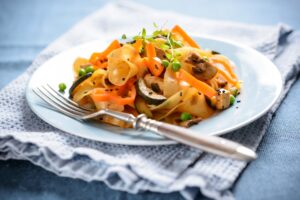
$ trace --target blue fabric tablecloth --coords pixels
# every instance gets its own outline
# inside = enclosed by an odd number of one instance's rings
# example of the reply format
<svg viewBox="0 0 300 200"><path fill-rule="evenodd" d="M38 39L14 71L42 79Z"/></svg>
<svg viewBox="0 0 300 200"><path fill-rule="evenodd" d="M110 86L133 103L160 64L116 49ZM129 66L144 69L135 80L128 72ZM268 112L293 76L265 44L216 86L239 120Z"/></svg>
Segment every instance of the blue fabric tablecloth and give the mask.
<svg viewBox="0 0 300 200"><path fill-rule="evenodd" d="M78 0L72 1L53 1L49 2L33 0L27 1L5 0L0 2L1 11L0 16L0 75L0 88L25 70L33 59L47 44L66 31L81 18L103 5L105 1L91 1L87 2ZM298 189L300 185L300 136L299 130L300 110L298 102L300 98L300 81L297 82L279 109L258 151L259 159L251 163L237 182L233 189L237 199L299 199L300 193ZM134 195L112 190L101 183L88 183L78 180L58 177L24 161L1 161L0 166L0 199L124 199L181 199L180 195L175 193L167 195L150 193ZM197 16L264 24L274 24L280 21L288 23L296 28L300 28L299 21L300 17L297 9L299 5L298 1L282 2L278 1L250 2L237 2L229 1L223 2L216 0L213 5L206 1L192 1L182 9L183 2L177 1L166 1L162 3L155 1L150 2L142 1L147 4L162 9L172 9L187 14ZM268 8L268 17L263 13ZM206 9L198 10L204 4Z"/></svg>

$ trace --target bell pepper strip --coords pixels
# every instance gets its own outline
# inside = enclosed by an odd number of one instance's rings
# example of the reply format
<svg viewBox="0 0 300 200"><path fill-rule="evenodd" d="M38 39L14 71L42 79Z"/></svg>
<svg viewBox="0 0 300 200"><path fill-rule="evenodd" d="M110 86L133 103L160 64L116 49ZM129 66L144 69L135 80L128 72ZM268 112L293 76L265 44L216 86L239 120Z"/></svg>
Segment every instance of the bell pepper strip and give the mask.
<svg viewBox="0 0 300 200"><path fill-rule="evenodd" d="M147 66L151 73L155 76L161 76L159 75L163 72L164 68L160 62L155 59L156 57L156 53L154 45L151 43L147 43L145 49L146 47L147 62Z"/></svg>
<svg viewBox="0 0 300 200"><path fill-rule="evenodd" d="M143 46L143 40L141 39L137 39L136 41L132 46L140 53Z"/></svg>
<svg viewBox="0 0 300 200"><path fill-rule="evenodd" d="M176 25L175 25L171 31L172 33L177 34L182 37L183 40L188 43L191 47L198 48L200 49L200 46L185 32L180 26Z"/></svg>
<svg viewBox="0 0 300 200"><path fill-rule="evenodd" d="M115 40L102 52L93 53L91 57L90 58L90 62L97 68L103 68L107 67L107 55L112 52L112 51L121 47L121 46L118 40Z"/></svg>
<svg viewBox="0 0 300 200"><path fill-rule="evenodd" d="M94 102L108 102L117 104L122 105L131 105L131 107L134 103L134 102L136 95L136 90L134 84L130 89L128 93L128 96L124 97L120 96L116 90L111 91L111 90L103 88L96 88L91 92L90 96Z"/></svg>
<svg viewBox="0 0 300 200"><path fill-rule="evenodd" d="M230 77L228 74L226 74L228 73L223 70L217 67L218 73L223 76L226 80L228 82L234 85L236 84L237 80Z"/></svg>
<svg viewBox="0 0 300 200"><path fill-rule="evenodd" d="M128 88L132 88L132 87L134 84L136 80L136 78L134 77L132 78L130 78L124 85L120 86L116 86L112 89L117 89L118 93L119 96L123 96L126 95L127 91L128 93Z"/></svg>
<svg viewBox="0 0 300 200"><path fill-rule="evenodd" d="M184 81L188 83L199 91L203 93L205 95L210 98L217 95L217 91L215 90L207 84L206 83L199 80L189 73L183 69L181 68L179 72L178 78L180 81Z"/></svg>
<svg viewBox="0 0 300 200"><path fill-rule="evenodd" d="M228 60L224 57L220 55L215 55L210 58L214 63L218 63L223 65L226 70L227 72L228 70L228 72L233 79L237 79L237 77L233 71L233 69L231 65Z"/></svg>

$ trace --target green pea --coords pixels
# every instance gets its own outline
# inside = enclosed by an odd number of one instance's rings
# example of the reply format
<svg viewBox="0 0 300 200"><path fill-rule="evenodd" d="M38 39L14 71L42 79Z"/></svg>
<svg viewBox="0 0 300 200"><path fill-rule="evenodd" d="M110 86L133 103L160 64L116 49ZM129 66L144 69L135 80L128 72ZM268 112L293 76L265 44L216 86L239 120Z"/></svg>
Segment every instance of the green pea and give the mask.
<svg viewBox="0 0 300 200"><path fill-rule="evenodd" d="M181 67L181 63L177 61L176 61L172 63L172 68L174 72L175 70L175 72L179 71L179 70Z"/></svg>
<svg viewBox="0 0 300 200"><path fill-rule="evenodd" d="M232 95L230 95L230 105L233 105L235 101L235 97Z"/></svg>
<svg viewBox="0 0 300 200"><path fill-rule="evenodd" d="M169 65L169 62L166 60L162 60L162 64L166 69Z"/></svg>
<svg viewBox="0 0 300 200"><path fill-rule="evenodd" d="M61 83L58 85L59 89L60 92L64 92L67 87L65 83Z"/></svg>
<svg viewBox="0 0 300 200"><path fill-rule="evenodd" d="M183 112L180 117L180 118L182 121L186 121L192 119L192 115L186 112Z"/></svg>
<svg viewBox="0 0 300 200"><path fill-rule="evenodd" d="M87 73L94 72L94 70L93 66L87 66L85 69L86 74Z"/></svg>
<svg viewBox="0 0 300 200"><path fill-rule="evenodd" d="M82 76L86 74L86 70L83 68L82 67L79 71L79 76Z"/></svg>

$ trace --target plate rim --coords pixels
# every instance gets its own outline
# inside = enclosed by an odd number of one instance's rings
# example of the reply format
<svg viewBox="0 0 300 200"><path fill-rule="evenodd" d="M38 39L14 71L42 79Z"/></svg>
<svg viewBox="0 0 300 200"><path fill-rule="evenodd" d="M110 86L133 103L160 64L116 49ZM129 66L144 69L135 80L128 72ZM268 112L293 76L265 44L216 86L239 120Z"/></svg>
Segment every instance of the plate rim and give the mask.
<svg viewBox="0 0 300 200"><path fill-rule="evenodd" d="M245 126L258 119L268 112L271 108L276 102L280 96L283 87L283 83L282 78L278 69L274 63L260 52L249 46L227 39L219 37L202 34L194 33L190 35L194 38L212 40L229 44L244 49L253 53L259 56L267 61L272 67L277 74L280 80L279 88L277 88L277 92L272 101L266 107L256 114L248 119L231 127L222 130L210 132L208 135L213 135L218 136L223 135L236 130ZM34 75L40 68L43 65L57 56L65 53L81 46L96 42L97 41L99 42L99 40L98 40L93 40L76 45L65 50L60 52L44 62L41 66L34 70L26 84L25 97L27 103L32 111L40 118L45 122L58 129L66 133L79 137L99 142L114 144L126 145L135 146L140 146L171 145L178 144L178 142L171 140L166 138L162 140L150 141L152 140L143 139L144 142L138 142L135 140L126 140L126 142L122 142L111 140L98 140L91 137L87 137L75 134L64 130L52 123L47 121L46 117L45 117L36 110L32 103L30 103L29 95L32 91L31 92L30 84ZM110 38L106 38L105 41L108 42Z"/></svg>

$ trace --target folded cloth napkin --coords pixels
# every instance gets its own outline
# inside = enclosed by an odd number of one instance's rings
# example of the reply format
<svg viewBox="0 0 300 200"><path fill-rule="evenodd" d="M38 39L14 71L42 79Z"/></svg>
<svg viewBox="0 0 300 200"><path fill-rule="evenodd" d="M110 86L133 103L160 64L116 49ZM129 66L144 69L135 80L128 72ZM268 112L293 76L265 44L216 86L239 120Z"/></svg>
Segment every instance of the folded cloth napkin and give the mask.
<svg viewBox="0 0 300 200"><path fill-rule="evenodd" d="M58 130L39 119L29 108L25 99L25 86L32 73L47 60L62 51L81 43L96 39L102 40L108 37L120 37L123 33L134 34L147 24L151 27L153 22L171 25L180 24L189 32L217 36L228 39L254 47L274 61L281 73L284 81L284 89L281 97L268 113L253 123L237 131L228 134L224 137L234 140L254 149L256 149L269 124L273 114L294 81L299 71L300 41L300 34L294 33L287 25L269 26L259 26L240 24L229 22L221 22L185 16L166 11L162 12L126 1L108 4L98 11L84 19L42 52L34 61L27 71L0 91L0 159L22 159L27 160L59 175L91 181L96 180L105 182L109 187L134 193L145 191L153 191L166 193L178 190L186 199L193 199L199 190L208 197L216 199L228 199L233 198L230 189L237 177L246 166L245 162L228 159L201 152L182 145L149 146L145 147L108 144L93 141L77 137Z"/></svg>

